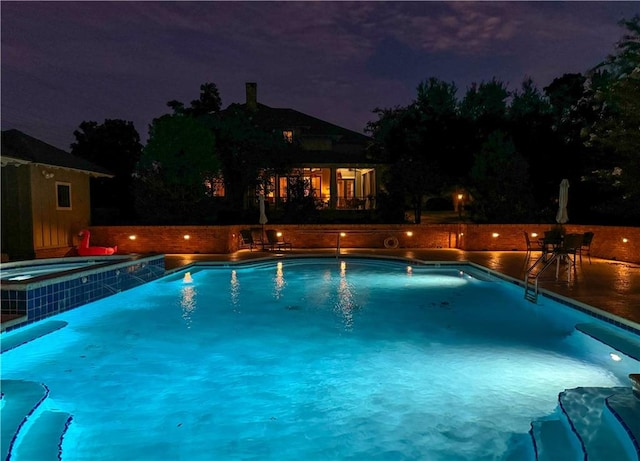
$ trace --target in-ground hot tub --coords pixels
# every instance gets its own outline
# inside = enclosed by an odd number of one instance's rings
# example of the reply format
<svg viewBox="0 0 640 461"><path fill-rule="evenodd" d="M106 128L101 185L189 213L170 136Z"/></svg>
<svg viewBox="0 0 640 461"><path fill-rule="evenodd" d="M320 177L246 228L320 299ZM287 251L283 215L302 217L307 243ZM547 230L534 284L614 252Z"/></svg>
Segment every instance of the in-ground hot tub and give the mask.
<svg viewBox="0 0 640 461"><path fill-rule="evenodd" d="M0 268L0 296L2 315L2 329L12 329L82 305L156 279L164 274L164 255L145 256L133 255L117 255L111 256L77 257L45 259L2 264Z"/></svg>

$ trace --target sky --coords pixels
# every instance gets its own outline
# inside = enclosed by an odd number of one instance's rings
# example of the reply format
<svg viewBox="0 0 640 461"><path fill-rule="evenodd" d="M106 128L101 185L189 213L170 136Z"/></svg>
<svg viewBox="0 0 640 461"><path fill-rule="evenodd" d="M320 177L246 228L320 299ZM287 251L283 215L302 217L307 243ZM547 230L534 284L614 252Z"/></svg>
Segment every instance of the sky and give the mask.
<svg viewBox="0 0 640 461"><path fill-rule="evenodd" d="M131 120L145 143L151 121L171 111L165 104L172 99L187 103L198 98L201 83L216 83L225 107L232 103L245 103L245 82L257 82L258 101L272 107L288 107L361 133L368 122L378 119L372 110L407 105L415 99L418 84L432 77L455 83L461 99L470 85L495 78L517 91L525 78L531 78L540 90L562 74L588 71L615 51L615 45L625 31L617 22L640 13L639 2L323 2L25 2L1 1L1 130L14 128L67 151L74 140L73 133L84 120L103 123L105 119Z"/></svg>

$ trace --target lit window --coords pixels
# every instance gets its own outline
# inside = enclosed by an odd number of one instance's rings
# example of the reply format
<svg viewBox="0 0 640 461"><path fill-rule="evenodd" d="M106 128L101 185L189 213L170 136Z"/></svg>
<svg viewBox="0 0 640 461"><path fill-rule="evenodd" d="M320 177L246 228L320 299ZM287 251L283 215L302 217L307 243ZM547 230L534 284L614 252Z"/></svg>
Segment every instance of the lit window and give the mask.
<svg viewBox="0 0 640 461"><path fill-rule="evenodd" d="M72 210L71 193L71 184L69 183L56 182L56 210Z"/></svg>
<svg viewBox="0 0 640 461"><path fill-rule="evenodd" d="M293 131L289 130L285 130L284 132L283 130L283 135L285 142L290 143L294 142L293 141Z"/></svg>
<svg viewBox="0 0 640 461"><path fill-rule="evenodd" d="M212 197L224 197L225 195L224 179L221 174L216 176L205 180L204 184L206 191L206 195Z"/></svg>

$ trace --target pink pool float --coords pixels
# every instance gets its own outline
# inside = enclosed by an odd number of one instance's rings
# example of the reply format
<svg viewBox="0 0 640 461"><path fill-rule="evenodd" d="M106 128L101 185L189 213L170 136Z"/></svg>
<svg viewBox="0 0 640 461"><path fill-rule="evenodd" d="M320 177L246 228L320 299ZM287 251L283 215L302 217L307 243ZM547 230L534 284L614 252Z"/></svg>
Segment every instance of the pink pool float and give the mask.
<svg viewBox="0 0 640 461"><path fill-rule="evenodd" d="M81 256L114 255L117 251L117 246L111 247L89 246L90 235L90 231L85 229L80 232L79 235L81 238L81 242L77 249L78 254Z"/></svg>

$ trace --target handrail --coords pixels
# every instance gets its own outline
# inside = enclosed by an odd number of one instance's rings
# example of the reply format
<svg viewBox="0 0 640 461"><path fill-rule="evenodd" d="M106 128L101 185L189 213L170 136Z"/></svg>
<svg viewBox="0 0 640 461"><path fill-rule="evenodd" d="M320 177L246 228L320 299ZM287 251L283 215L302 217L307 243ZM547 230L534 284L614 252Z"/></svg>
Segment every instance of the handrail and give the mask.
<svg viewBox="0 0 640 461"><path fill-rule="evenodd" d="M544 253L535 261L533 265L526 270L524 279L525 289L524 298L536 304L538 295L538 279L547 268L551 266L553 262L557 260L558 254L554 251L547 260L546 257L548 253ZM537 266L542 263L545 265L534 275L531 274ZM530 282L533 278L533 286L530 290Z"/></svg>

